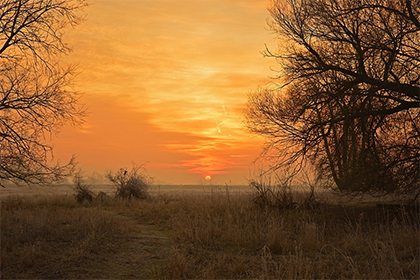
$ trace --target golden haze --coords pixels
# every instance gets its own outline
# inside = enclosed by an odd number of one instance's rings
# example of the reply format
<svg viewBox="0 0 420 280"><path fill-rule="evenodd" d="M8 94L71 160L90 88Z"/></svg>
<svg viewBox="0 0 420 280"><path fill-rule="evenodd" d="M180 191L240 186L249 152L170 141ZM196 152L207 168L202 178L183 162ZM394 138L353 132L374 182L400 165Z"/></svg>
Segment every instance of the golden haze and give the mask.
<svg viewBox="0 0 420 280"><path fill-rule="evenodd" d="M242 112L246 102L248 93L269 82L270 67L275 67L275 61L263 57L261 53L265 43L272 44L274 35L267 30L267 1L255 0L216 1L212 0L174 1L170 0L110 1L92 1L85 11L87 19L79 26L66 32L65 39L73 50L67 61L78 65L79 74L76 78L76 89L84 94L81 101L87 106L89 114L83 127L77 128L66 126L54 141L56 159L63 161L75 154L81 167L88 173L95 171L101 174L106 170L130 166L132 162L139 164L145 163L150 175L164 183L187 184L198 184L208 175L212 176L214 183L244 184L260 151L262 141L244 130Z"/></svg>

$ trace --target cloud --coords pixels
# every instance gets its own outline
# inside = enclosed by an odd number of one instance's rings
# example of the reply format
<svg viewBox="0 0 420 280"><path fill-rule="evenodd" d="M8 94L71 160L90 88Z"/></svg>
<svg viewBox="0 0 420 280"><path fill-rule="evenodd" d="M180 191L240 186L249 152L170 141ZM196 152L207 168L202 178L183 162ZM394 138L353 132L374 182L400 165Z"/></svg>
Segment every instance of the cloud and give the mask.
<svg viewBox="0 0 420 280"><path fill-rule="evenodd" d="M259 53L270 36L265 29L265 20L269 13L265 10L266 1L253 0L219 1L215 0L193 1L146 0L142 1L106 1L92 0L92 5L88 9L85 23L66 35L66 39L74 51L67 61L78 64L81 72L77 79L77 83L91 112L85 130L63 134L60 144L66 147L60 150L78 150L80 158L92 165L111 166L136 159L140 161L152 161L156 168L175 168L190 173L198 174L206 170L221 173L238 172L245 169L259 149L258 140L249 138L242 125L242 111L247 100L247 94L262 85L267 83L271 64Z"/></svg>

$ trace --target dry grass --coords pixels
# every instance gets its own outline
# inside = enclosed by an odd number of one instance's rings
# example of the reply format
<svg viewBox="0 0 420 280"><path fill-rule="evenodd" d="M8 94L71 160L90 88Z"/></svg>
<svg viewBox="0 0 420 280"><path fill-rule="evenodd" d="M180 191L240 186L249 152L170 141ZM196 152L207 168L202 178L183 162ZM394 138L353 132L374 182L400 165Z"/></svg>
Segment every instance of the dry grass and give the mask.
<svg viewBox="0 0 420 280"><path fill-rule="evenodd" d="M111 247L116 235L120 232L117 221L114 216L97 208L88 208L78 205L73 197L55 196L57 197L31 198L11 198L2 201L1 208L1 279L43 279L66 278L71 277L74 270L81 264L90 260L91 255L105 253Z"/></svg>
<svg viewBox="0 0 420 280"><path fill-rule="evenodd" d="M394 278L415 279L419 278L419 231L418 212L407 212L396 209L388 210L378 209L373 206L345 207L326 205L316 210L295 209L291 210L255 207L248 196L210 195L177 202L171 219L173 232L173 237L176 241L169 258L168 266L162 269L166 272L165 278L230 278L301 279L362 278L389 279Z"/></svg>
<svg viewBox="0 0 420 280"><path fill-rule="evenodd" d="M389 279L394 278L419 279L419 209L379 208L372 204L363 204L343 206L323 203L314 209L296 207L292 209L267 207L260 207L253 202L254 195L224 191L214 191L207 193L190 195L186 194L178 195L161 194L144 201L111 201L80 205L67 198L8 199L2 202L1 223L2 278L94 278L94 275L80 275L75 268L82 263L92 266L97 265L95 259L112 258L112 247L124 235L130 235L130 229L123 230L117 216L123 216L137 223L150 226L169 237L168 253L163 261L152 266L148 277L164 279L194 278L275 279L301 279L305 278L324 279L338 278ZM107 278L104 271L101 278Z"/></svg>

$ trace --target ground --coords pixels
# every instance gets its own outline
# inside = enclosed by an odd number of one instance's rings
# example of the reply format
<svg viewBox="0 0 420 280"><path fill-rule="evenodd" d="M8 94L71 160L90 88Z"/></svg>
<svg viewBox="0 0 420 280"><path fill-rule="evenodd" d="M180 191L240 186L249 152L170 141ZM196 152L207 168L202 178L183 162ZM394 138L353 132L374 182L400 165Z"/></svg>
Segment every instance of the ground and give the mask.
<svg viewBox="0 0 420 280"><path fill-rule="evenodd" d="M93 261L85 263L79 268L81 273L89 276L89 278L104 279L142 279L149 278L155 273L154 269L161 266L165 262L165 258L169 253L171 246L169 236L156 226L142 224L132 218L122 214L113 213L125 229L126 235L119 239L118 244L110 251L105 255L100 255Z"/></svg>
<svg viewBox="0 0 420 280"><path fill-rule="evenodd" d="M75 201L72 190L62 188L30 189L19 188L12 194L12 189L0 190L1 213L1 279L228 279L419 279L420 271L419 212L418 204L403 207L394 200L381 204L374 200L352 200L342 197L331 197L324 193L316 195L316 201L309 200L306 193L295 193L280 200L255 200L256 193L249 192L249 188L241 191L224 186L208 189L202 186L181 189L178 193L171 189L156 188L146 200L126 200L109 198L80 204ZM112 190L101 189L94 192L105 191L112 196Z"/></svg>

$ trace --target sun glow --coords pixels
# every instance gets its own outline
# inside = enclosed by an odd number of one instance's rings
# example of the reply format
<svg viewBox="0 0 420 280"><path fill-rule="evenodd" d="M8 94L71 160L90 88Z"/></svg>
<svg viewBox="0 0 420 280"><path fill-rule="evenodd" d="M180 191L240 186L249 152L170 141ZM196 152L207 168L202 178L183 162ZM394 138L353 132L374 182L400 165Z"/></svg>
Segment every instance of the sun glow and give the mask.
<svg viewBox="0 0 420 280"><path fill-rule="evenodd" d="M88 172L101 172L128 165L133 161L137 163L148 162L147 169L153 177L164 182L182 184L195 184L199 178L206 178L207 174L217 175L217 180L238 183L246 183L243 179L249 171L250 165L260 152L260 139L250 138L248 132L244 130L242 116L248 93L267 83L272 64L259 53L272 38L265 28L267 13L265 0L218 1L167 1L90 0L93 4L87 8L88 15L82 25L66 32L67 43L74 48L68 59L69 64L77 64L80 73L77 77L78 90L83 93L82 101L89 110L85 125L79 130L72 127L64 127L55 143L55 157L64 161L73 154L77 155L80 166Z"/></svg>
<svg viewBox="0 0 420 280"><path fill-rule="evenodd" d="M205 180L207 181L211 181L212 177L210 175L206 175L208 176L205 176Z"/></svg>

